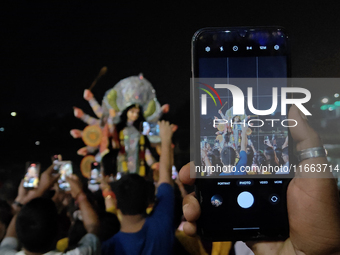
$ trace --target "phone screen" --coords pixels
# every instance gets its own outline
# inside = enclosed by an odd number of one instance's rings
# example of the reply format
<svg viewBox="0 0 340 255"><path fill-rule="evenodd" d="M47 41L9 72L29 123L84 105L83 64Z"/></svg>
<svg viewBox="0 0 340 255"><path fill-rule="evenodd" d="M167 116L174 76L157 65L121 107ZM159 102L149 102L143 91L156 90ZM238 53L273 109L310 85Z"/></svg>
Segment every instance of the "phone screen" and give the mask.
<svg viewBox="0 0 340 255"><path fill-rule="evenodd" d="M197 31L193 39L193 79L192 83L194 108L194 122L195 160L196 193L201 203L202 212L198 225L200 235L212 240L240 240L285 238L288 234L288 225L286 205L286 189L291 177L289 170L289 159L290 149L288 145L289 137L287 123L287 114L282 114L281 104L273 101L281 102L281 89L288 86L289 62L287 35L282 28L238 28L230 29L210 28Z"/></svg>
<svg viewBox="0 0 340 255"><path fill-rule="evenodd" d="M37 188L39 183L39 177L40 167L40 163L35 163L27 162L26 165L27 165L26 170L26 174L25 174L23 186L26 188Z"/></svg>
<svg viewBox="0 0 340 255"><path fill-rule="evenodd" d="M150 142L153 143L160 143L159 130L159 125L157 123L153 123L143 122L143 130L142 134L145 135L147 135Z"/></svg>
<svg viewBox="0 0 340 255"><path fill-rule="evenodd" d="M66 181L66 177L72 174L73 172L72 162L70 161L56 161L55 160L54 165L55 163L54 170L59 172L60 176L59 181L58 179L59 188L63 190L70 190L70 186L68 182Z"/></svg>
<svg viewBox="0 0 340 255"><path fill-rule="evenodd" d="M94 192L100 189L100 181L101 177L100 164L99 162L94 162L92 163L91 164L91 171L90 178L88 182L88 188L93 192Z"/></svg>

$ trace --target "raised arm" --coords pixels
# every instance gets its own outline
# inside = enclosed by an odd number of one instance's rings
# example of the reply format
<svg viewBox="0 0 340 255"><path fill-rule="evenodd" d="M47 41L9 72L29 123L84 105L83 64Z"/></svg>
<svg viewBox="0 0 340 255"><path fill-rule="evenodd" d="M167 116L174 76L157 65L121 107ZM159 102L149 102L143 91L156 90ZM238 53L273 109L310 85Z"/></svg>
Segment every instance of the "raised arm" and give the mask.
<svg viewBox="0 0 340 255"><path fill-rule="evenodd" d="M69 182L71 190L71 194L74 199L78 202L80 210L82 214L83 222L85 228L88 233L92 233L93 234L98 235L99 229L99 221L98 216L91 205L83 191L81 183L79 179L76 175L72 175L67 177L67 181Z"/></svg>
<svg viewBox="0 0 340 255"><path fill-rule="evenodd" d="M158 183L159 185L162 183L167 183L172 184L171 171L171 146L172 142L171 140L173 133L174 126L169 124L169 122L163 120L163 121L158 122L160 130L161 146L160 166L159 169L159 179Z"/></svg>
<svg viewBox="0 0 340 255"><path fill-rule="evenodd" d="M18 196L17 196L13 205L13 210L14 208L15 213L18 213L23 205L24 205L33 199L41 196L54 185L57 181L59 177L59 173L58 175L54 175L53 172L53 165L47 169L47 170L42 173L39 184L38 188L33 190L28 191L28 190L24 188L23 183L23 179L21 182L18 188ZM16 237L15 222L16 224L16 214L12 219L12 220L7 230L7 232L5 237Z"/></svg>
<svg viewBox="0 0 340 255"><path fill-rule="evenodd" d="M248 127L249 126L246 125L242 126L241 143L241 151L244 150L242 151L246 151L246 150L248 144L247 131Z"/></svg>

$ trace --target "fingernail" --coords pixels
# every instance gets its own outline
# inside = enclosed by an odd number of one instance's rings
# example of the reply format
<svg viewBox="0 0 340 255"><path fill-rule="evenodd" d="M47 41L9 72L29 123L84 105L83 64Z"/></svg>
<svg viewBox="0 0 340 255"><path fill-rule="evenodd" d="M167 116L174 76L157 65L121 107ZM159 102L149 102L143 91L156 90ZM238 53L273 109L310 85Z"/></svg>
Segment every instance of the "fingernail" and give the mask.
<svg viewBox="0 0 340 255"><path fill-rule="evenodd" d="M307 120L307 116L299 109L299 113L302 119Z"/></svg>

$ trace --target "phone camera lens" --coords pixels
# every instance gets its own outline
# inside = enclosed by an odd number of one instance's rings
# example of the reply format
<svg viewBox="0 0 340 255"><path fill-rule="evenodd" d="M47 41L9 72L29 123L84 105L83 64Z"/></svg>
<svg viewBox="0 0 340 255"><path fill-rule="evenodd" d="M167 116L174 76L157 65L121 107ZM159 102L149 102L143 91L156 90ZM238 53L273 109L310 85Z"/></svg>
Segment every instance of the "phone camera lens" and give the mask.
<svg viewBox="0 0 340 255"><path fill-rule="evenodd" d="M245 37L246 36L248 31L246 30L241 30L240 29L239 34L241 37Z"/></svg>

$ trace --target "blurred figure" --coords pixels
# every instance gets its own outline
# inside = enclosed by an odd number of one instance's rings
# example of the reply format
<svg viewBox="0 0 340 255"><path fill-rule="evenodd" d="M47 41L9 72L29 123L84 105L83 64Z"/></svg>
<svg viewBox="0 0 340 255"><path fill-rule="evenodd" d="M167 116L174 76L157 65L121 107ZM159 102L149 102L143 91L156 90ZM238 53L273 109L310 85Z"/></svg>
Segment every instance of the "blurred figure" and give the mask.
<svg viewBox="0 0 340 255"><path fill-rule="evenodd" d="M59 174L53 174L53 166L51 166L41 175L41 179L38 189L27 191L23 186L23 180L19 186L18 195L15 201L18 213L13 218L9 226L5 237L0 245L0 254L6 254L8 255L17 254L19 242L23 247L23 251L18 254L29 254L40 255L55 250L58 234L58 213L56 205L51 199L42 197L58 180L60 176ZM83 191L79 180L76 176L72 175L66 178L71 188L70 192L72 196L77 202L81 211L83 223L87 233L80 241L75 249L65 254L99 255L100 251L98 235L99 223L97 214L96 214Z"/></svg>
<svg viewBox="0 0 340 255"><path fill-rule="evenodd" d="M174 211L174 191L172 186L171 169L171 139L173 132L173 126L166 121L159 122L161 142L161 150L157 196L157 203L154 207L151 215L147 217L146 210L150 201L150 192L148 191L151 187L144 178L136 174L129 174L123 177L116 183L116 187L114 191L117 199L117 205L118 211L121 215L121 227L119 232L111 238L102 244L102 255L121 254L171 254L174 238L174 229L173 225Z"/></svg>
<svg viewBox="0 0 340 255"><path fill-rule="evenodd" d="M10 205L5 201L0 199L0 243L1 241L5 235L7 228L12 218L12 209Z"/></svg>

